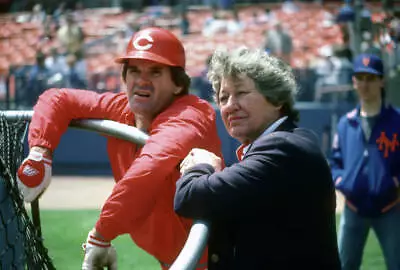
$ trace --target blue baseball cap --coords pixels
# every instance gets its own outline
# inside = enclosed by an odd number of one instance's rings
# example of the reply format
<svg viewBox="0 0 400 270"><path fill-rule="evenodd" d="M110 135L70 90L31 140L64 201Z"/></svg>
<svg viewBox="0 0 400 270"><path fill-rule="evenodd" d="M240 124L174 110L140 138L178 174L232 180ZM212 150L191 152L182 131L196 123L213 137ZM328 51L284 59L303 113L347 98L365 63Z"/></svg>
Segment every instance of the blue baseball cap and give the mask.
<svg viewBox="0 0 400 270"><path fill-rule="evenodd" d="M378 56L371 54L359 54L354 60L353 65L353 69L354 73L366 73L373 74L381 76L384 74L384 68L382 60Z"/></svg>

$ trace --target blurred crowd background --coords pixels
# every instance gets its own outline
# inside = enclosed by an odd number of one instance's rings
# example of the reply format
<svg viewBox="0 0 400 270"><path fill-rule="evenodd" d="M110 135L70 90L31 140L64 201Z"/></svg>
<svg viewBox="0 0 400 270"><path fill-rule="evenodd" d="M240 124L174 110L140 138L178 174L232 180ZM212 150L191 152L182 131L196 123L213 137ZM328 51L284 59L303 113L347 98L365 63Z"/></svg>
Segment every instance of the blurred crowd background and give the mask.
<svg viewBox="0 0 400 270"><path fill-rule="evenodd" d="M122 53L132 33L146 26L158 26L170 29L183 41L187 56L187 70L192 78L192 92L212 102L212 91L206 77L207 64L214 50L221 47L230 48L241 46L260 48L280 57L290 64L295 71L300 87L299 102L356 102L351 85L351 64L353 56L361 52L375 53L384 59L389 80L396 81L400 70L400 21L397 10L400 4L393 0L377 1L348 0L344 1L293 1L187 0L183 1L131 0L66 1L0 0L0 109L29 109L34 105L38 97L46 88L63 87L115 92L121 91L120 66L114 63L113 59ZM400 105L400 95L388 89L389 97L395 105Z"/></svg>

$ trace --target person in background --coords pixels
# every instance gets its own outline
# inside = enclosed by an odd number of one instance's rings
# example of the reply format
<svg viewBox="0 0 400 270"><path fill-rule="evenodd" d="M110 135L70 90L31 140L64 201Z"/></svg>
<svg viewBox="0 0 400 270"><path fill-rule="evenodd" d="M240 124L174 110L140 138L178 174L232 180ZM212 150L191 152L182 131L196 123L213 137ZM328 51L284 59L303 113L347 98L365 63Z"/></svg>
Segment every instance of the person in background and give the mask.
<svg viewBox="0 0 400 270"><path fill-rule="evenodd" d="M84 33L82 28L76 21L73 13L70 12L66 14L65 24L60 27L57 32L57 37L61 44L64 48L67 54L73 54L79 51L84 50L83 46L85 37L84 38Z"/></svg>
<svg viewBox="0 0 400 270"><path fill-rule="evenodd" d="M321 58L315 67L315 73L317 74L318 78L315 84L315 101L323 101L323 102L336 100L339 102L346 99L353 90L351 81L352 71L352 63L346 58L343 46L335 46L333 47L329 46L324 46L319 50ZM326 92L327 87L330 91Z"/></svg>
<svg viewBox="0 0 400 270"><path fill-rule="evenodd" d="M38 23L38 24L42 25L44 22L46 18L46 12L42 9L42 5L38 3L33 6L32 12L30 15L30 22Z"/></svg>
<svg viewBox="0 0 400 270"><path fill-rule="evenodd" d="M212 55L209 55L206 59L204 68L201 72L199 76L194 78L193 81L193 88L197 89L197 95L201 98L209 102L213 102L214 100L214 96L212 86L207 77L207 75L209 67L212 57Z"/></svg>
<svg viewBox="0 0 400 270"><path fill-rule="evenodd" d="M375 42L371 33L372 32L363 32L362 38L363 40L361 43L361 53L368 54L372 54L382 58L383 51L379 43Z"/></svg>
<svg viewBox="0 0 400 270"><path fill-rule="evenodd" d="M32 67L29 73L27 81L27 86L25 90L22 103L27 106L31 108L34 106L37 101L39 96L48 88L48 80L52 75L52 71L46 67L45 63L46 55L41 51L37 51L36 58L36 63Z"/></svg>
<svg viewBox="0 0 400 270"><path fill-rule="evenodd" d="M296 1L290 0L284 0L281 6L281 10L285 13L289 14L293 14L299 12L300 8L299 7L295 2Z"/></svg>
<svg viewBox="0 0 400 270"><path fill-rule="evenodd" d="M68 69L66 75L66 86L69 88L84 89L88 86L87 77L87 64L82 51L77 51L76 53L67 55L66 60L68 65Z"/></svg>
<svg viewBox="0 0 400 270"><path fill-rule="evenodd" d="M283 27L280 22L274 21L272 24L272 29L266 32L265 40L263 46L263 48L271 54L280 58L288 64L292 63L291 62L291 56L293 49L292 37Z"/></svg>
<svg viewBox="0 0 400 270"><path fill-rule="evenodd" d="M66 10L65 11L66 2L63 1L59 3L57 7L54 11L53 14L53 18L55 26L55 29L58 30L60 26L61 22L61 19L64 14L65 14Z"/></svg>
<svg viewBox="0 0 400 270"><path fill-rule="evenodd" d="M182 35L184 36L189 34L190 32L190 20L189 22L187 11L182 11L180 14L180 21L179 23Z"/></svg>
<svg viewBox="0 0 400 270"><path fill-rule="evenodd" d="M170 31L160 28L145 28L132 36L124 55L116 59L117 63L122 64L122 78L126 88L125 92L99 94L91 91L68 89L51 89L42 94L34 108L34 112L29 128L28 140L30 149L29 155L22 163L18 171L18 182L25 201L31 202L42 194L50 183L52 156L69 124L74 119L107 119L135 127L149 134L149 138L144 146L136 145L120 139L109 137L107 147L113 173L116 183L111 194L103 205L100 216L93 229L89 232L85 245L85 253L82 269L102 269L106 266L115 270L117 266L116 252L111 243L117 236L129 233L135 244L159 260L162 269L168 269L174 261L183 247L192 224L192 220L180 217L174 213L173 202L176 180L180 177L179 164L193 147L205 148L222 156L216 125L216 115L212 106L195 96L189 94L190 79L185 70L185 52L182 43ZM207 269L206 256L202 257L196 269Z"/></svg>
<svg viewBox="0 0 400 270"><path fill-rule="evenodd" d="M257 18L257 23L261 24L266 23L271 23L276 20L276 18L274 12L269 8L265 8L263 13Z"/></svg>
<svg viewBox="0 0 400 270"><path fill-rule="evenodd" d="M231 52L217 51L213 55L208 75L215 91L216 103L220 111L223 122L229 134L243 144L237 150L238 163L224 169L218 156L206 149L193 149L181 164L181 177L177 182L174 206L176 213L187 218L195 218L210 222L210 234L208 244L208 270L224 270L271 269L290 270L297 269L320 270L340 270L340 263L338 257L335 221L335 192L331 177L330 169L320 148L316 135L309 130L297 127L298 113L294 106L297 87L295 78L290 67L276 57L270 56L262 50L252 50L241 48ZM303 211L306 204L308 211Z"/></svg>
<svg viewBox="0 0 400 270"><path fill-rule="evenodd" d="M337 132L333 140L331 162L332 174L336 189L344 195L345 203L339 227L339 248L342 270L349 270L360 269L364 249L370 229L373 229L380 243L388 270L400 270L400 206L399 202L400 156L399 142L397 137L400 132L400 114L385 101L384 80L385 76L382 59L373 54L361 54L355 58L353 66L354 71L353 80L353 85L358 95L359 105L341 118L337 126Z"/></svg>
<svg viewBox="0 0 400 270"><path fill-rule="evenodd" d="M45 66L53 73L59 73L63 75L64 76L68 71L68 65L65 56L59 52L59 48L57 47L52 47L50 51L50 55L47 56L45 60Z"/></svg>
<svg viewBox="0 0 400 270"><path fill-rule="evenodd" d="M227 30L228 34L232 35L241 34L246 27L246 26L245 22L242 21L239 16L238 10L234 9L232 12L232 18L228 20L227 25Z"/></svg>

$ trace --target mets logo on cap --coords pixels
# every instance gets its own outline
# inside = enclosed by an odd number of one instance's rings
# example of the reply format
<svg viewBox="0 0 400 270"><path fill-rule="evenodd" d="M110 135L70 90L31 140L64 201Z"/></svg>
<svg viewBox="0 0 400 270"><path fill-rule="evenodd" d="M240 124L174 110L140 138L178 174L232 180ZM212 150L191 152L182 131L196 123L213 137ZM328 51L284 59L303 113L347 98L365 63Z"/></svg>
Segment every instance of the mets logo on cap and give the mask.
<svg viewBox="0 0 400 270"><path fill-rule="evenodd" d="M363 57L362 60L363 65L367 67L368 67L368 66L370 62L370 58L368 57Z"/></svg>
<svg viewBox="0 0 400 270"><path fill-rule="evenodd" d="M132 43L135 49L140 50L146 50L150 49L153 45L154 40L153 39L148 33L143 33L139 35L132 41Z"/></svg>

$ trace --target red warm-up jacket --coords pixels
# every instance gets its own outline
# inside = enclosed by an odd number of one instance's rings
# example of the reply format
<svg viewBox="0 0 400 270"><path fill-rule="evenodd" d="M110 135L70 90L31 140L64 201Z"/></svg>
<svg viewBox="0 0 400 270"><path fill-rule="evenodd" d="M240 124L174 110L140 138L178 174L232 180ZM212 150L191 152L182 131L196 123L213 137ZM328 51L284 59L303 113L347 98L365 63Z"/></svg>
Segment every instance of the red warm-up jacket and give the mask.
<svg viewBox="0 0 400 270"><path fill-rule="evenodd" d="M192 221L178 216L174 213L173 204L175 189L175 184L180 175L179 170L179 164L192 148L204 148L222 157L221 151L220 140L217 133L214 109L206 102L193 95L185 95L176 99L173 103L153 120L149 132L150 136L143 148L134 144L123 140L109 137L107 149L113 173L116 183L110 196L105 203L95 227L98 232L107 240L111 240L120 235L129 233L135 243L162 262L170 264L174 261L185 243ZM34 112L29 129L29 136L28 141L30 146L40 146L55 150L63 133L67 130L69 124L72 119L107 119L134 126L134 115L130 110L127 98L124 93L115 94L109 93L99 94L91 91L66 89L50 89L42 94L34 108Z"/></svg>

